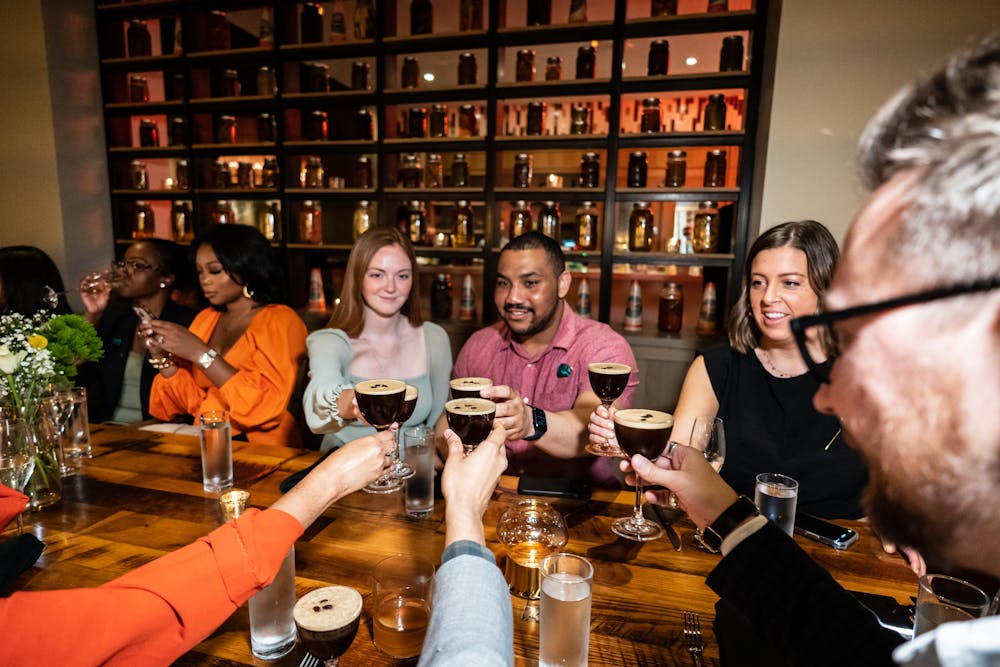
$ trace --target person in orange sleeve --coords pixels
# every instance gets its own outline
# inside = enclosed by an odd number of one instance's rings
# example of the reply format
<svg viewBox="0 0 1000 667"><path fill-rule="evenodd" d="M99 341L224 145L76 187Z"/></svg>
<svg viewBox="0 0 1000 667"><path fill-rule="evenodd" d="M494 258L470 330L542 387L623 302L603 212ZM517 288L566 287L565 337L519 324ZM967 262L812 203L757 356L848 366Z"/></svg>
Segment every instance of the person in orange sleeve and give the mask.
<svg viewBox="0 0 1000 667"><path fill-rule="evenodd" d="M99 587L50 591L17 592L8 598L0 598L0 624L6 640L0 643L0 665L168 665L200 642L255 593L273 580L286 554L304 530L334 502L366 485L390 467L391 433L387 431L355 440L334 452L294 488L265 510L252 509L202 538ZM0 528L26 506L27 497L0 484Z"/></svg>
<svg viewBox="0 0 1000 667"><path fill-rule="evenodd" d="M152 358L168 358L151 388L149 411L156 419L171 420L184 415L195 417L205 410L228 410L234 432L244 434L251 443L300 446L302 433L288 406L299 364L305 355L306 327L294 311L279 303L283 296L283 279L271 245L256 229L242 225L218 225L209 229L193 246L197 248L195 260L199 283L210 306L197 315L189 329L163 320L150 320L145 329Z"/></svg>

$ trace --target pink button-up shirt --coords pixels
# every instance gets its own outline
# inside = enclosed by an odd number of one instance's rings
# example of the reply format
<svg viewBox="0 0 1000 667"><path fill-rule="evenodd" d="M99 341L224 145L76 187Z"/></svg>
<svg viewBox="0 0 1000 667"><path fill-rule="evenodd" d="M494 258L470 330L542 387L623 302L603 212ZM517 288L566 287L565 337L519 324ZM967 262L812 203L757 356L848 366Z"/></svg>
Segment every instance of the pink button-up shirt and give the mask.
<svg viewBox="0 0 1000 667"><path fill-rule="evenodd" d="M535 356L528 355L522 346L513 340L505 323L501 321L474 333L462 348L453 368L453 377L479 376L491 378L494 384L511 386L525 396L531 405L550 412L559 412L571 409L581 393L591 390L587 368L592 362L615 362L629 365L633 370L626 390L616 403L617 407L629 407L638 381L635 359L630 347L623 337L604 324L578 315L564 301L562 318L550 347ZM596 484L611 485L616 483L611 467L613 459L588 455L574 459L559 459L539 450L531 441L507 441L508 474L559 477L574 479L589 479Z"/></svg>

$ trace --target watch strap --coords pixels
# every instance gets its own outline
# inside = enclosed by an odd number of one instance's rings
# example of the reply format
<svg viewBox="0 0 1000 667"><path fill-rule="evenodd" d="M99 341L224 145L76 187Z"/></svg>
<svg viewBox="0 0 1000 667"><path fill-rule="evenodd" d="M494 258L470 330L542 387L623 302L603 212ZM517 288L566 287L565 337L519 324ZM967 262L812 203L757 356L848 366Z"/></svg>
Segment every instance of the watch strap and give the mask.
<svg viewBox="0 0 1000 667"><path fill-rule="evenodd" d="M714 522L705 528L702 534L702 540L713 550L718 551L727 536L747 519L759 514L758 507L747 497L742 495L718 516Z"/></svg>
<svg viewBox="0 0 1000 667"><path fill-rule="evenodd" d="M541 438L547 431L547 421L544 410L530 405L532 411L533 433L523 439L526 441L535 441Z"/></svg>
<svg viewBox="0 0 1000 667"><path fill-rule="evenodd" d="M196 362L203 370L207 370L214 362L218 356L218 352L211 348L201 355Z"/></svg>

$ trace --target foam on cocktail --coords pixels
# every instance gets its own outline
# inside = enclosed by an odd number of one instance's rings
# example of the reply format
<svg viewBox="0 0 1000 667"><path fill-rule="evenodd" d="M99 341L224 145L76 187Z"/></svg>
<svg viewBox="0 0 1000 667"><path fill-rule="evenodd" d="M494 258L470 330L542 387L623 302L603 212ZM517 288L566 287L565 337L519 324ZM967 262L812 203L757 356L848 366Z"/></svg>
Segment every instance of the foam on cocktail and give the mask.
<svg viewBox="0 0 1000 667"><path fill-rule="evenodd" d="M295 622L301 627L314 632L321 632L336 629L347 625L360 615L363 604L362 596L353 588L342 586L331 586L311 591L298 600L293 611Z"/></svg>

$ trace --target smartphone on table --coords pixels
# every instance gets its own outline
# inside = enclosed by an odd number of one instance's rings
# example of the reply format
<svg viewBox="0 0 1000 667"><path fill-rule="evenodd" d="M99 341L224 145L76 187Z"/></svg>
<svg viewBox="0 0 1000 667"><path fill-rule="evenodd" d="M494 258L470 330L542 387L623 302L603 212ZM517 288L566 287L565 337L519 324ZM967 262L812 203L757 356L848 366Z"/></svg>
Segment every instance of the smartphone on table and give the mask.
<svg viewBox="0 0 1000 667"><path fill-rule="evenodd" d="M858 535L854 530L842 527L833 523L808 514L796 513L794 532L839 550L845 550L857 541Z"/></svg>

